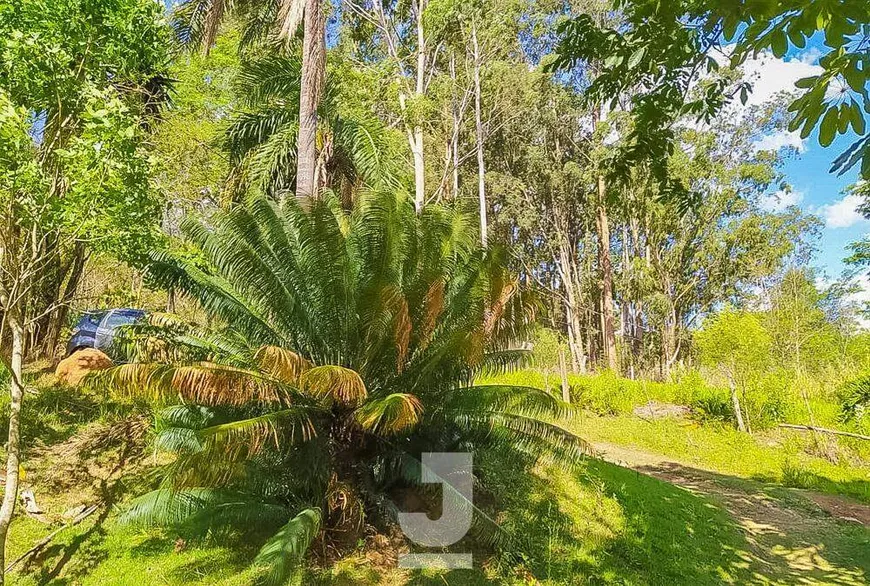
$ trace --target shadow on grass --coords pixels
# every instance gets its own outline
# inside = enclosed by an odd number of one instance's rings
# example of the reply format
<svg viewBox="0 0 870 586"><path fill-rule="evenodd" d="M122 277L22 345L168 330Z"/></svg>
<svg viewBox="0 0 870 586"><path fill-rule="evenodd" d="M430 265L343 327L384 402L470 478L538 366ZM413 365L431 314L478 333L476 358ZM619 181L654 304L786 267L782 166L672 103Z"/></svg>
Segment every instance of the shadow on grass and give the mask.
<svg viewBox="0 0 870 586"><path fill-rule="evenodd" d="M664 584L709 585L726 583L747 584L827 584L847 586L866 584L870 571L870 530L862 526L834 521L796 492L777 486L688 468L669 466L635 471L591 458L580 474L547 469L536 475L523 474L520 467L503 460L488 464L491 472L498 471L496 509L507 512L501 525L520 538L522 565L503 565L495 573L521 583L528 574L547 584ZM433 577L415 577L413 584L487 584L482 573L460 580L457 572Z"/></svg>
<svg viewBox="0 0 870 586"><path fill-rule="evenodd" d="M672 465L642 469L665 480L590 458L582 471L569 472L545 467L530 475L513 454L479 454L479 472L490 492L479 500L516 539L511 558L476 549L470 543L460 543L458 551L475 551L475 570L447 572L418 572L405 576L396 574L386 583L424 586L529 583L531 576L546 584L624 584L639 585L788 584L818 583L848 586L865 583L870 571L870 532L862 527L836 523L790 490L778 486ZM256 549L237 544L207 551L195 548L174 554L172 535L150 536L133 543L122 536L107 536L112 545L103 544L104 532L100 526L47 555L38 583L76 583L107 557L123 555L130 568L145 563L161 566L171 583L196 583L210 577L243 571ZM329 569L325 575L313 575L304 583L345 586L378 583L379 575L362 557L354 567ZM76 554L76 560L60 575L61 560Z"/></svg>
<svg viewBox="0 0 870 586"><path fill-rule="evenodd" d="M737 524L726 512L708 499L673 485L634 471L593 459L588 460L584 471L570 472L552 469L539 470L537 474L527 474L519 463L507 456L487 454L481 466L487 486L494 488L493 511L503 511L497 517L501 526L515 537L514 556L475 557L475 564L485 563L485 570L413 575L407 583L416 585L533 583L532 577L546 584L666 584L711 585L725 582L752 583L757 564L750 552L750 546Z"/></svg>
<svg viewBox="0 0 870 586"><path fill-rule="evenodd" d="M728 523L737 527L751 540L750 547L744 548L741 557L748 553L751 557L750 574L739 581L746 583L865 585L870 574L870 529L858 523L842 522L833 519L801 494L777 484L755 479L745 479L670 463L665 465L643 466L637 470L676 484L690 494L714 502L728 513Z"/></svg>

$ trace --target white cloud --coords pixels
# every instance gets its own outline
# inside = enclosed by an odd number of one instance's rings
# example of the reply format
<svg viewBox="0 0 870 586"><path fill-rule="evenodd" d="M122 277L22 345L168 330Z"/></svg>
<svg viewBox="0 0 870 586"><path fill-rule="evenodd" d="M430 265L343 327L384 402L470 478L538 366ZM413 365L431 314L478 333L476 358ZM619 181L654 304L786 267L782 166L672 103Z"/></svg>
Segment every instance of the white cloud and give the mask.
<svg viewBox="0 0 870 586"><path fill-rule="evenodd" d="M823 70L817 63L820 54L817 49L809 49L788 60L777 58L769 51L762 52L755 58L749 57L742 66L744 79L752 84L752 90L749 94L745 106L738 101L732 103L733 113L739 117L747 107L763 105L770 102L783 93L796 93L795 82L800 79L821 74ZM795 148L800 152L807 151L806 140L801 138L798 132L777 131L761 138L755 145L758 150L777 150L787 147ZM725 55L717 58L723 64L728 61ZM725 47L725 54L730 55L732 47Z"/></svg>
<svg viewBox="0 0 870 586"><path fill-rule="evenodd" d="M797 54L797 59L805 63L813 65L817 65L822 54L818 47L812 47L808 49Z"/></svg>
<svg viewBox="0 0 870 586"><path fill-rule="evenodd" d="M816 56L810 51L805 52L796 58L785 60L774 57L772 53L765 51L756 58L747 59L743 66L744 76L752 84L753 88L748 98L747 105L758 105L766 103L782 92L796 92L795 82L802 78L818 75L823 72L823 68L813 63Z"/></svg>
<svg viewBox="0 0 870 586"><path fill-rule="evenodd" d="M848 228L860 222L866 221L862 214L857 209L859 205L863 202L863 198L859 195L855 194L849 194L831 204L819 207L819 212L825 220L826 227L831 228Z"/></svg>
<svg viewBox="0 0 870 586"><path fill-rule="evenodd" d="M766 135L760 140L755 143L756 149L760 151L778 151L782 148L789 147L794 148L801 153L806 151L806 141L800 137L800 133L797 131L792 132L784 131L780 131Z"/></svg>
<svg viewBox="0 0 870 586"><path fill-rule="evenodd" d="M791 206L797 205L803 201L804 196L803 192L790 190L778 190L777 192L763 196L760 202L760 206L763 210L771 212L780 212Z"/></svg>

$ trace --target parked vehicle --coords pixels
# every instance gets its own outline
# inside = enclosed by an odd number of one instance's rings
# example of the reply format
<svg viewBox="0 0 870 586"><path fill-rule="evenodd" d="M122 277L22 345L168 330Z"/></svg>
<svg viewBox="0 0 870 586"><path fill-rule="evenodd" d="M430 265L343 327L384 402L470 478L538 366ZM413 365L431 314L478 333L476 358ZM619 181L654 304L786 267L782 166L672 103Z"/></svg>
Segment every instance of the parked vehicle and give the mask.
<svg viewBox="0 0 870 586"><path fill-rule="evenodd" d="M111 348L115 335L120 327L134 324L144 319L146 315L145 310L130 308L117 308L113 309L86 313L80 319L73 330L71 337L67 345L67 355L84 348L94 348L102 351L111 357Z"/></svg>

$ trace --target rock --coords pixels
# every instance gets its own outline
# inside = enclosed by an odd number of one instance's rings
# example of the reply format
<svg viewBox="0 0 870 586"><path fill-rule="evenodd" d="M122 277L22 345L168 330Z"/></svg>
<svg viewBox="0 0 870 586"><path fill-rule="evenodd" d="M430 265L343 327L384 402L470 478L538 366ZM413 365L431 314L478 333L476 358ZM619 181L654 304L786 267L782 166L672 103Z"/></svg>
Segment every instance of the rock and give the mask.
<svg viewBox="0 0 870 586"><path fill-rule="evenodd" d="M72 386L78 385L85 376L91 372L106 369L114 366L114 362L104 353L99 350L92 348L85 348L75 352L60 362L57 367L55 373L59 380L63 381Z"/></svg>

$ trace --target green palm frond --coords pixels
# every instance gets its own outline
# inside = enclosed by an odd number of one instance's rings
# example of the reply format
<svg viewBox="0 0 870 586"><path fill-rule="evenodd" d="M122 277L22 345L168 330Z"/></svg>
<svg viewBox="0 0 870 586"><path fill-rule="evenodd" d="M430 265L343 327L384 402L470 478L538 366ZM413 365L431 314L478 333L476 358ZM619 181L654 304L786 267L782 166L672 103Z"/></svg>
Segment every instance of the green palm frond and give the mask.
<svg viewBox="0 0 870 586"><path fill-rule="evenodd" d="M240 97L244 106L255 106L276 101L287 104L292 104L294 100L298 102L301 85L301 58L295 54L269 54L261 58L248 62L241 68L234 81L235 91Z"/></svg>
<svg viewBox="0 0 870 586"><path fill-rule="evenodd" d="M840 393L843 398L842 405L842 417L843 421L860 420L865 416L870 405L870 373L848 382L841 387Z"/></svg>
<svg viewBox="0 0 870 586"><path fill-rule="evenodd" d="M246 457L259 453L267 441L273 441L276 447L280 446L280 438L289 436L289 444L308 441L318 434L311 418L321 410L314 407L290 407L290 408L274 411L248 418L210 426L198 430L197 435L203 440L205 449L224 455L230 454L238 450Z"/></svg>
<svg viewBox="0 0 870 586"><path fill-rule="evenodd" d="M518 415L500 414L481 418L478 423L484 423L491 432L490 443L496 444L523 451L537 460L545 460L569 469L581 464L586 457L596 453L590 444L575 434L555 424L530 417Z"/></svg>
<svg viewBox="0 0 870 586"><path fill-rule="evenodd" d="M158 489L137 498L127 507L120 517L121 523L148 526L176 526L182 524L193 515L218 503L223 502L232 497L230 493L206 488L197 488L180 491L176 491L169 489Z"/></svg>
<svg viewBox="0 0 870 586"><path fill-rule="evenodd" d="M259 570L257 583L263 586L280 586L286 583L298 568L311 544L319 532L322 519L322 515L320 509L310 508L302 511L292 519L264 544L257 555L253 563Z"/></svg>
<svg viewBox="0 0 870 586"><path fill-rule="evenodd" d="M146 494L134 500L123 512L120 517L120 522L124 524L143 526L173 526L193 536L200 536L220 529L238 528L250 530L254 528L276 526L286 522L291 512L284 506L255 499L246 494L202 488L195 488L178 491L159 489Z"/></svg>
<svg viewBox="0 0 870 586"><path fill-rule="evenodd" d="M484 355L481 367L481 375L492 375L501 374L528 367L532 364L533 354L532 350L518 349L508 349L495 352L489 352Z"/></svg>
<svg viewBox="0 0 870 586"><path fill-rule="evenodd" d="M447 395L443 401L444 411L451 412L500 413L522 415L539 418L543 417L555 419L568 417L574 414L574 407L548 392L538 388L514 385L476 385L470 387L458 388Z"/></svg>

